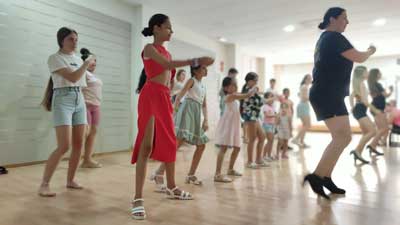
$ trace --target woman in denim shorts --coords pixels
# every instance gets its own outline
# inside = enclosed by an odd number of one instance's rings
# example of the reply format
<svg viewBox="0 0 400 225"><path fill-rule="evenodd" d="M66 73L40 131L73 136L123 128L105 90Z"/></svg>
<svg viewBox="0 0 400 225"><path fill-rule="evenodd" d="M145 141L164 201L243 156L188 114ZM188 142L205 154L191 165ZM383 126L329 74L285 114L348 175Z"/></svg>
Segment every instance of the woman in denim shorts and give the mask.
<svg viewBox="0 0 400 225"><path fill-rule="evenodd" d="M81 88L86 86L85 74L88 67L94 63L94 58L90 57L83 62L79 57L74 54L77 45L78 37L77 32L72 29L65 27L61 27L57 33L57 40L60 48L58 52L52 55L48 59L48 65L51 75L42 105L49 111L53 111L53 120L56 133L57 143L57 147L53 153L48 158L38 194L43 197L53 197L57 194L50 190L49 184L52 176L60 160L70 147L72 147L72 152L70 156L66 187L73 189L82 189L82 186L77 183L74 179L80 158L84 135L87 122L85 102L81 90Z"/></svg>

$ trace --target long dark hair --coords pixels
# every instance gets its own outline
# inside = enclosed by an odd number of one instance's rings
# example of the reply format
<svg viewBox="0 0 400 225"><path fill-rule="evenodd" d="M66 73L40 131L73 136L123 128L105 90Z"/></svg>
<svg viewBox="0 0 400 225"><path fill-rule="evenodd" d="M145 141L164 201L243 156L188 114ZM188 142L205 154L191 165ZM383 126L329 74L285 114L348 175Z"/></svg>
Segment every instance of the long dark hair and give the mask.
<svg viewBox="0 0 400 225"><path fill-rule="evenodd" d="M373 96L378 95L380 94L378 89L377 87L378 81L378 77L380 73L380 70L376 68L369 70L368 81L368 85L370 92Z"/></svg>
<svg viewBox="0 0 400 225"><path fill-rule="evenodd" d="M330 18L332 17L336 19L346 10L340 7L332 7L327 10L324 16L323 20L318 26L318 28L322 30L326 29L329 25L330 23Z"/></svg>
<svg viewBox="0 0 400 225"><path fill-rule="evenodd" d="M301 82L300 86L304 85L308 76L310 76L310 74L306 74L303 78Z"/></svg>
<svg viewBox="0 0 400 225"><path fill-rule="evenodd" d="M154 35L153 30L154 30L154 26L160 26L166 22L169 18L167 15L161 14L154 14L150 19L148 23L148 27L147 27L142 30L142 34L146 37L148 36L152 36Z"/></svg>
<svg viewBox="0 0 400 225"><path fill-rule="evenodd" d="M242 89L242 93L245 93L245 90L248 82L252 80L256 80L258 76L257 73L253 72L249 72L245 77L245 79L246 83L243 85Z"/></svg>
<svg viewBox="0 0 400 225"><path fill-rule="evenodd" d="M53 88L53 82L51 76L48 81L48 83L45 91L44 96L40 105L42 105L45 109L45 110L50 112L52 110L51 105L52 107Z"/></svg>
<svg viewBox="0 0 400 225"><path fill-rule="evenodd" d="M146 82L147 78L147 76L145 72L144 68L143 68L140 76L138 86L136 90L136 92L138 95L141 91Z"/></svg>

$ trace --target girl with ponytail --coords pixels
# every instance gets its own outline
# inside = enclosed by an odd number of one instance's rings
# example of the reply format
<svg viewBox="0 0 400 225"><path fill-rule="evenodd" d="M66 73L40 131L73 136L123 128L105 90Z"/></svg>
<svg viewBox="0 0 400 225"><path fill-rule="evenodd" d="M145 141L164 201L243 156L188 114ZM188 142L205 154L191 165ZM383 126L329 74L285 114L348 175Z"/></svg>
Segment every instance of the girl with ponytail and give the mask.
<svg viewBox="0 0 400 225"><path fill-rule="evenodd" d="M159 191L165 192L168 198L182 200L190 200L194 198L191 194L180 189L176 186L174 177L175 173L175 163L177 147L173 118L173 107L170 98L170 91L175 73L175 68L192 65L196 67L200 65L207 66L213 63L214 59L207 57L183 60L173 60L170 54L162 44L170 40L173 33L172 26L169 17L163 14L156 14L151 17L147 27L143 29L142 34L145 36L153 36L153 43L146 45L141 55L143 61L144 67L137 90L139 94L138 107L138 132L134 146L131 163L136 165L136 173L135 192L131 214L134 219L142 220L146 218L143 196L143 190L146 174L147 162L149 157L165 164L167 179L167 185L163 186L163 178L162 174L156 175L156 184L159 185Z"/></svg>

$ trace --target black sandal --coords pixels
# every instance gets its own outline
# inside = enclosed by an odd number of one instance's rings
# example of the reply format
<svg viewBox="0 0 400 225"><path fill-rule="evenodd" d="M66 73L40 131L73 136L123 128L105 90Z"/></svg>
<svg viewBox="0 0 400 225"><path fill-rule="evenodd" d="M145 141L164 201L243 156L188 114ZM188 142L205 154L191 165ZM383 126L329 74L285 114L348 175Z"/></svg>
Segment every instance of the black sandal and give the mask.
<svg viewBox="0 0 400 225"><path fill-rule="evenodd" d="M8 172L8 170L4 167L0 166L0 175L5 174L9 173Z"/></svg>

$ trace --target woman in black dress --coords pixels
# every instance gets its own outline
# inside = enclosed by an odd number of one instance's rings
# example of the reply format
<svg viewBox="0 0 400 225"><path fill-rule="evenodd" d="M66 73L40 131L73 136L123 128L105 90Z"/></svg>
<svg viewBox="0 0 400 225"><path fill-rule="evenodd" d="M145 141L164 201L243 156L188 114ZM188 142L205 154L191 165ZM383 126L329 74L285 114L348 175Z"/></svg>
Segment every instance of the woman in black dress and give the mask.
<svg viewBox="0 0 400 225"><path fill-rule="evenodd" d="M342 152L351 140L351 132L348 114L344 101L344 98L349 95L350 76L354 62L363 62L376 52L375 46L370 46L367 51L363 52L356 50L348 40L342 35L348 23L347 15L345 9L336 7L327 10L324 16L323 22L319 24L319 28L324 31L321 35L316 45L314 58L313 83L310 92L310 101L313 108L319 121L323 120L328 128L333 139L326 148L318 165L314 172L304 177L304 183L308 180L313 191L317 194L327 199L331 199L324 192L323 187L327 188L331 193L338 194L345 194L345 190L338 188L331 179L331 175L337 161Z"/></svg>
<svg viewBox="0 0 400 225"><path fill-rule="evenodd" d="M382 75L379 69L374 68L369 71L368 82L369 89L372 100L372 105L377 109L377 112L370 111L374 117L375 123L378 129L375 136L370 145L367 146L370 152L370 154L374 154L378 156L385 154L381 152L378 152L376 148L377 148L379 141L382 137L387 137L389 130L389 125L387 121L386 114L384 111L386 106L386 98L390 96L393 92L393 88L391 85L389 88L389 92L384 89L382 85L378 81L381 79ZM386 139L385 142L386 144Z"/></svg>

